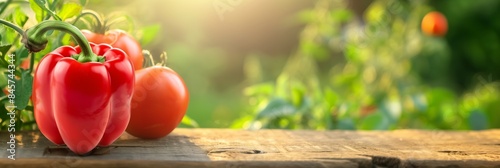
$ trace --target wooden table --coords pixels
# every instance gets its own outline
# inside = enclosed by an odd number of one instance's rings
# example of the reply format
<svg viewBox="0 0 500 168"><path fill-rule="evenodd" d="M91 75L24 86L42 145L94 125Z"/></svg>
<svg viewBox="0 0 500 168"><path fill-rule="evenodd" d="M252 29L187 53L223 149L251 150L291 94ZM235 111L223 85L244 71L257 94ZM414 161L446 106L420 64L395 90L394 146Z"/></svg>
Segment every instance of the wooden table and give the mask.
<svg viewBox="0 0 500 168"><path fill-rule="evenodd" d="M93 168L130 167L304 167L308 168L315 167L444 167L500 167L500 130L472 131L456 131L452 132L440 131L407 130L385 131L315 131L301 130L297 131L281 130L260 130L256 131L217 129L176 129L173 133L164 138L155 140L144 140L125 134L110 147L97 149L89 156L76 156L64 146L58 146L54 145L38 132L21 132L17 134L16 160L7 159L9 152L2 152L0 160L0 167L35 167L39 168L50 167L60 168L89 167ZM0 132L0 141L4 151L8 148L9 132Z"/></svg>

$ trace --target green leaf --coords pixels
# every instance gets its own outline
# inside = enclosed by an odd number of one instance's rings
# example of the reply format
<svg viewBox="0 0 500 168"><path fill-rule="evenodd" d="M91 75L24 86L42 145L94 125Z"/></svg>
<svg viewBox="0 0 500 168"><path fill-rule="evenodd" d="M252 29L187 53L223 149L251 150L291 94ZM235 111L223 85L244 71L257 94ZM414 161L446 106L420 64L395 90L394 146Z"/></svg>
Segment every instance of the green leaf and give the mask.
<svg viewBox="0 0 500 168"><path fill-rule="evenodd" d="M17 105L17 109L22 110L26 107L32 94L32 90L33 76L28 72L30 71L23 71L19 80L16 80L15 87L15 101L14 103L16 107Z"/></svg>
<svg viewBox="0 0 500 168"><path fill-rule="evenodd" d="M1 106L0 104L0 118L2 122L0 122L1 123L8 121L9 121L10 117L11 116L7 115L8 111L3 103Z"/></svg>
<svg viewBox="0 0 500 168"><path fill-rule="evenodd" d="M291 85L291 99L292 103L296 106L300 106L303 101L306 90L302 83L298 82L293 82Z"/></svg>
<svg viewBox="0 0 500 168"><path fill-rule="evenodd" d="M0 57L0 66L6 68L9 64L6 60L5 58L7 57L7 53L10 49L12 45L4 45L0 46L0 53L2 57Z"/></svg>
<svg viewBox="0 0 500 168"><path fill-rule="evenodd" d="M142 37L140 42L142 45L146 45L153 41L156 36L157 38L157 35L160 29L160 25L158 24L154 24L156 25L145 26L147 27L142 28Z"/></svg>
<svg viewBox="0 0 500 168"><path fill-rule="evenodd" d="M8 44L10 45L1 45L0 47L0 51L1 55L5 57L8 51L11 47L13 45Z"/></svg>
<svg viewBox="0 0 500 168"><path fill-rule="evenodd" d="M388 119L381 113L380 112L376 112L369 115L365 118L362 121L361 126L360 124L360 129L367 130L386 130L388 129L390 124Z"/></svg>
<svg viewBox="0 0 500 168"><path fill-rule="evenodd" d="M324 96L323 99L327 105L328 108L334 107L337 103L339 99L339 97L335 91L333 89L329 88L325 88L323 92Z"/></svg>
<svg viewBox="0 0 500 168"><path fill-rule="evenodd" d="M28 49L25 48L25 47L21 47L17 49L15 53L15 65L20 65L22 61L28 57L29 53Z"/></svg>
<svg viewBox="0 0 500 168"><path fill-rule="evenodd" d="M88 0L80 0L80 4L81 6L85 6L88 2Z"/></svg>
<svg viewBox="0 0 500 168"><path fill-rule="evenodd" d="M37 21L40 22L43 20L44 20L45 15L48 14L52 16L55 20L59 20L60 21L62 20L55 12L50 9L49 10L48 4L46 0L30 0L30 6L35 13L36 15Z"/></svg>
<svg viewBox="0 0 500 168"><path fill-rule="evenodd" d="M9 62L8 64L7 61L4 61L6 60L2 58L4 57L0 57L0 67L7 69L7 66L9 66Z"/></svg>
<svg viewBox="0 0 500 168"><path fill-rule="evenodd" d="M28 16L22 11L21 7L17 7L11 16L13 17L12 19L13 23L19 25L21 27L23 27L28 20Z"/></svg>
<svg viewBox="0 0 500 168"><path fill-rule="evenodd" d="M416 109L421 112L425 111L428 107L427 108L427 103L425 99L425 96L421 94L414 94L416 95L411 95L411 99Z"/></svg>
<svg viewBox="0 0 500 168"><path fill-rule="evenodd" d="M347 9L339 9L331 11L331 15L333 19L339 21L339 22L343 22L347 21L351 19L353 15L351 11Z"/></svg>
<svg viewBox="0 0 500 168"><path fill-rule="evenodd" d="M300 112L305 112L312 108L313 104L313 101L308 97L304 97L304 99L303 97L299 106L294 106L298 109L295 111Z"/></svg>
<svg viewBox="0 0 500 168"><path fill-rule="evenodd" d="M274 90L274 85L271 83L264 83L260 84L256 84L248 87L244 89L244 93L246 96L250 96L267 95L271 95Z"/></svg>
<svg viewBox="0 0 500 168"><path fill-rule="evenodd" d="M186 115L185 115L182 120L181 123L181 124L192 127L193 128L198 128L199 126L197 122Z"/></svg>
<svg viewBox="0 0 500 168"><path fill-rule="evenodd" d="M57 4L58 6L59 1L63 1L62 0L47 0L47 5L51 11L55 11ZM65 2L61 2L63 3Z"/></svg>
<svg viewBox="0 0 500 168"><path fill-rule="evenodd" d="M328 56L328 51L325 46L324 46L320 43L312 41L302 41L300 45L301 52L302 52L307 55L320 60L326 59Z"/></svg>
<svg viewBox="0 0 500 168"><path fill-rule="evenodd" d="M248 125L247 124L251 122L254 118L252 115L244 115L244 116L238 119L234 120L233 121L230 126L229 128L239 129L244 128Z"/></svg>
<svg viewBox="0 0 500 168"><path fill-rule="evenodd" d="M46 9L48 4L46 0L34 0L35 4L39 6L40 8L45 10L45 7Z"/></svg>
<svg viewBox="0 0 500 168"><path fill-rule="evenodd" d="M337 128L343 130L355 130L356 128L355 124L351 118L343 118L345 119L340 119L337 124Z"/></svg>
<svg viewBox="0 0 500 168"><path fill-rule="evenodd" d="M3 88L7 86L8 84L8 80L6 74L2 74L4 73L0 74L0 88ZM3 93L2 95L4 95Z"/></svg>
<svg viewBox="0 0 500 168"><path fill-rule="evenodd" d="M359 50L358 46L356 46L352 44L347 44L345 48L345 52L344 54L347 60L353 62L363 62L363 60L361 58L360 50Z"/></svg>
<svg viewBox="0 0 500 168"><path fill-rule="evenodd" d="M16 110L17 115L16 116L16 120L15 124L16 123L14 127L16 131L17 130L20 131L22 126L23 126L23 122L20 118L19 116L19 112L17 111Z"/></svg>
<svg viewBox="0 0 500 168"><path fill-rule="evenodd" d="M15 41L20 34L11 28L6 26L1 25L0 32L2 35L2 43L7 44L9 44L15 42ZM17 24L13 21L15 20L14 16L15 14L14 12L5 17L6 20L14 24Z"/></svg>
<svg viewBox="0 0 500 168"><path fill-rule="evenodd" d="M44 17L46 14L46 12L37 4L38 3L36 2L41 0L29 0L30 6L34 13L35 13L36 19L39 23L40 22L44 19ZM37 2L39 3L41 2Z"/></svg>
<svg viewBox="0 0 500 168"><path fill-rule="evenodd" d="M65 20L72 17L76 16L81 13L82 9L82 6L80 4L74 3L64 3L60 11L58 12L58 16L63 20Z"/></svg>
<svg viewBox="0 0 500 168"><path fill-rule="evenodd" d="M0 14L2 14L5 10L9 4L6 2L0 2Z"/></svg>
<svg viewBox="0 0 500 168"><path fill-rule="evenodd" d="M65 45L70 44L71 40L72 40L72 36L70 34L66 33L64 33L61 39L60 38L61 43Z"/></svg>
<svg viewBox="0 0 500 168"><path fill-rule="evenodd" d="M286 116L292 115L297 113L298 111L293 104L281 98L273 98L267 105L264 109L259 112L256 118L259 119L263 118L267 118L272 119L277 117Z"/></svg>
<svg viewBox="0 0 500 168"><path fill-rule="evenodd" d="M23 59L28 57L29 56L29 52L28 49L24 48L26 47L22 47L18 49L17 48L16 54L16 58L20 58L20 60L19 61ZM18 61L17 59L16 61Z"/></svg>
<svg viewBox="0 0 500 168"><path fill-rule="evenodd" d="M473 110L470 115L469 117L469 121L470 127L472 130L483 130L488 128L488 119L487 117L482 111L478 110Z"/></svg>

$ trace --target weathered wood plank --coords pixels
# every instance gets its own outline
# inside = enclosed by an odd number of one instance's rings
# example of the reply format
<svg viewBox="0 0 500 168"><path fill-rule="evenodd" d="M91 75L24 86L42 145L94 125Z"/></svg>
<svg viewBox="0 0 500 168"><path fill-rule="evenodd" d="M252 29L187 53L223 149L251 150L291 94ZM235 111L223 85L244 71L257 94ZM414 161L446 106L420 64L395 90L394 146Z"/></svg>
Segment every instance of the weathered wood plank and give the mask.
<svg viewBox="0 0 500 168"><path fill-rule="evenodd" d="M372 167L376 166L389 167L500 167L500 130L472 131L433 131L411 130L383 131L311 131L261 130L257 131L216 129L176 129L172 134L164 138L155 140L144 140L125 134L110 147L97 149L91 156L76 156L64 146L55 146L38 132L22 132L16 135L16 160L6 159L9 153L5 152L0 154L0 167L138 167L275 167ZM0 132L0 141L6 150L9 137L7 132Z"/></svg>
<svg viewBox="0 0 500 168"><path fill-rule="evenodd" d="M147 168L151 167L156 168L156 167L169 168L197 168L201 167L212 168L236 167L241 168L256 168L266 167L289 168L325 168L330 167L347 168L358 167L358 164L352 162L339 160L337 161L317 162L307 161L276 161L272 162L260 161L213 161L209 162L203 161L192 161L188 162L184 161L161 161L157 160L147 161L115 160L70 160L52 159L48 161L45 159L21 159L8 165L3 162L0 162L1 166L6 168L15 167L21 167L52 168L73 168L77 167L88 168L113 168L134 167L132 168L143 167Z"/></svg>

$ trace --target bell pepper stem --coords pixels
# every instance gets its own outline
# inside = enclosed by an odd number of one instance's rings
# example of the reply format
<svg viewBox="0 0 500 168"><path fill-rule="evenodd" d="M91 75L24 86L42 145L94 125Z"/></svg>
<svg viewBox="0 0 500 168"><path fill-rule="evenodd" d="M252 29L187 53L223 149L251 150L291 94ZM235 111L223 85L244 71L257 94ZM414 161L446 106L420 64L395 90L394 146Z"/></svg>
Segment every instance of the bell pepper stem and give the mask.
<svg viewBox="0 0 500 168"><path fill-rule="evenodd" d="M18 26L12 23L2 19L0 19L0 24L4 24L6 26L11 28L23 36L23 38L25 38L24 35L25 37L25 32ZM31 55L30 60L29 72L31 73L33 69L34 65L34 57L35 56ZM10 3L10 2L11 1L7 2Z"/></svg>
<svg viewBox="0 0 500 168"><path fill-rule="evenodd" d="M2 24L10 28L11 28L17 32L22 35L24 34L24 31L18 26L12 23L2 19L0 19L0 24Z"/></svg>
<svg viewBox="0 0 500 168"><path fill-rule="evenodd" d="M44 35L47 31L52 30L57 30L65 32L69 34L74 38L81 49L81 57L77 61L83 62L98 61L97 55L93 53L88 41L78 28L68 23L60 21L50 20L46 20L32 27L27 30L25 35L26 39L23 39L23 41L29 50L32 51L40 50L44 48L48 41L46 36Z"/></svg>

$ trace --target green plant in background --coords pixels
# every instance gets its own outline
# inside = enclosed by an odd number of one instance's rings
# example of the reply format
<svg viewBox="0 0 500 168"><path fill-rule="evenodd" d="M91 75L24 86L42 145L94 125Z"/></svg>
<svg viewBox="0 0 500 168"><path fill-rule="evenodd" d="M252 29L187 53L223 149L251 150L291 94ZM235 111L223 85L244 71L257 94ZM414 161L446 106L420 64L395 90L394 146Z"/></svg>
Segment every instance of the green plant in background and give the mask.
<svg viewBox="0 0 500 168"><path fill-rule="evenodd" d="M127 18L125 24L117 25L133 33L145 48L153 48L152 52L162 51L167 48L173 68L179 70L193 94L188 113L203 127L225 127L236 117L240 116L241 109L247 109L240 119L232 123L232 128L334 129L386 129L409 128L438 129L483 129L500 127L500 104L498 80L498 38L499 30L497 20L492 19L499 15L500 3L494 0L475 1L461 0L438 1L374 0L361 15L349 9L353 2L345 0L318 0L314 7L300 13L297 18L306 25L300 35L299 45L281 69L282 57L268 58L255 54L246 57L244 67L246 79L242 84L237 84L241 78L239 73L228 73L239 67L239 57L232 56L230 52L202 43L204 37L197 28L202 25L193 25L185 39L168 43L154 39L157 33L169 38L159 25L139 26L130 23L133 19ZM110 11L98 1L31 0L27 1L8 1L0 3L0 17L20 26L28 27L42 20L63 20L82 28L90 28L86 25L92 22L91 17L83 17L76 23L76 18L88 8ZM0 31L0 53L4 56L0 60L0 70L5 73L0 76L0 85L4 90L0 95L0 107L1 130L6 129L10 119L7 113L8 98L6 92L9 55L13 53L16 67L14 71L17 80L16 91L30 92L31 73L29 61L32 57L36 62L48 52L59 46L70 43L70 37L57 31L50 34L52 40L46 50L31 56L19 42L21 37L11 29L1 26ZM420 32L420 23L423 16L434 9L443 13L449 21L449 33L444 37L429 37ZM36 128L29 96L16 98L16 129L27 130ZM112 6L118 10L135 10L134 6L123 5ZM248 86L242 91L246 96L243 104L238 96L243 85ZM187 117L184 121L185 126L193 126L197 123ZM195 20L204 18L183 17L187 20ZM149 15L139 12L138 18ZM116 2L102 1L111 4Z"/></svg>
<svg viewBox="0 0 500 168"><path fill-rule="evenodd" d="M390 0L379 0L373 1L362 16L357 16L347 8L346 0L319 0L313 9L301 13L300 18L307 23L301 35L300 47L296 53L290 57L281 74L277 77L275 82L254 84L244 90L254 111L234 123L233 127L254 129L265 128L302 129L385 129L408 128L439 129L475 129L498 128L500 117L496 112L500 110L498 93L500 88L491 81L483 82L470 90L456 91L451 76L456 74L450 70L450 61L453 56L445 39L425 36L420 29L420 23L423 16L433 9L424 1ZM254 69L259 69L258 64L253 64Z"/></svg>
<svg viewBox="0 0 500 168"><path fill-rule="evenodd" d="M0 130L4 130L15 121L15 130L30 130L36 128L36 124L33 114L33 105L30 103L34 66L35 61L39 61L45 54L64 43L68 44L70 39L65 37L61 32L52 32L50 35L52 39L44 50L38 53L28 53L28 50L23 47L20 41L22 37L20 34L12 29L3 26L0 28L1 40L0 46L2 58L0 60L0 70L5 73L1 76L0 83L0 87L6 92L0 92L0 117L1 121L0 126ZM0 4L1 7L0 16L10 22L21 27L27 27L35 23L50 19L65 21L80 14L82 7L87 1L79 1L82 3L63 3L62 1L54 0L44 1L40 0L20 1L14 1L8 0ZM15 96L14 100L8 98L12 91ZM13 79L14 85L15 86L11 87L8 79ZM26 12L26 6L31 7L32 11ZM15 116L8 114L8 112L15 112ZM15 76L9 76L13 71Z"/></svg>
<svg viewBox="0 0 500 168"><path fill-rule="evenodd" d="M3 90L0 93L0 130L6 130L12 128L18 130L29 130L38 129L33 114L33 105L30 99L32 91L33 75L36 65L40 60L44 56L50 51L63 45L74 44L71 38L68 34L58 31L52 31L47 34L49 40L45 49L36 53L29 53L21 43L22 38L21 34L17 31L4 26L0 26L0 53L2 57L0 59L0 88ZM18 26L24 28L29 27L45 20L57 20L70 23L81 29L90 29L97 21L92 17L84 17L91 16L89 13L95 14L97 12L90 10L83 10L87 4L87 0L74 1L54 0L40 0L18 1L8 0L4 2L0 2L0 18ZM106 18L113 19L106 26L111 26L115 29L122 29L141 38L137 38L143 46L153 41L160 29L158 24L136 27L132 29L134 24L132 19L126 15L115 15L111 14ZM189 127L197 127L197 123L186 116L183 120L183 125Z"/></svg>
<svg viewBox="0 0 500 168"><path fill-rule="evenodd" d="M492 18L500 18L500 1L491 0L473 1L464 0L432 1L427 1L434 6L440 11L448 17L450 28L445 40L451 49L450 53L454 56L450 58L450 69L451 73L450 76L454 84L453 88L460 92L467 90L481 83L477 78L486 78L491 81L500 79L500 72L498 68L500 65L500 34L500 20Z"/></svg>

